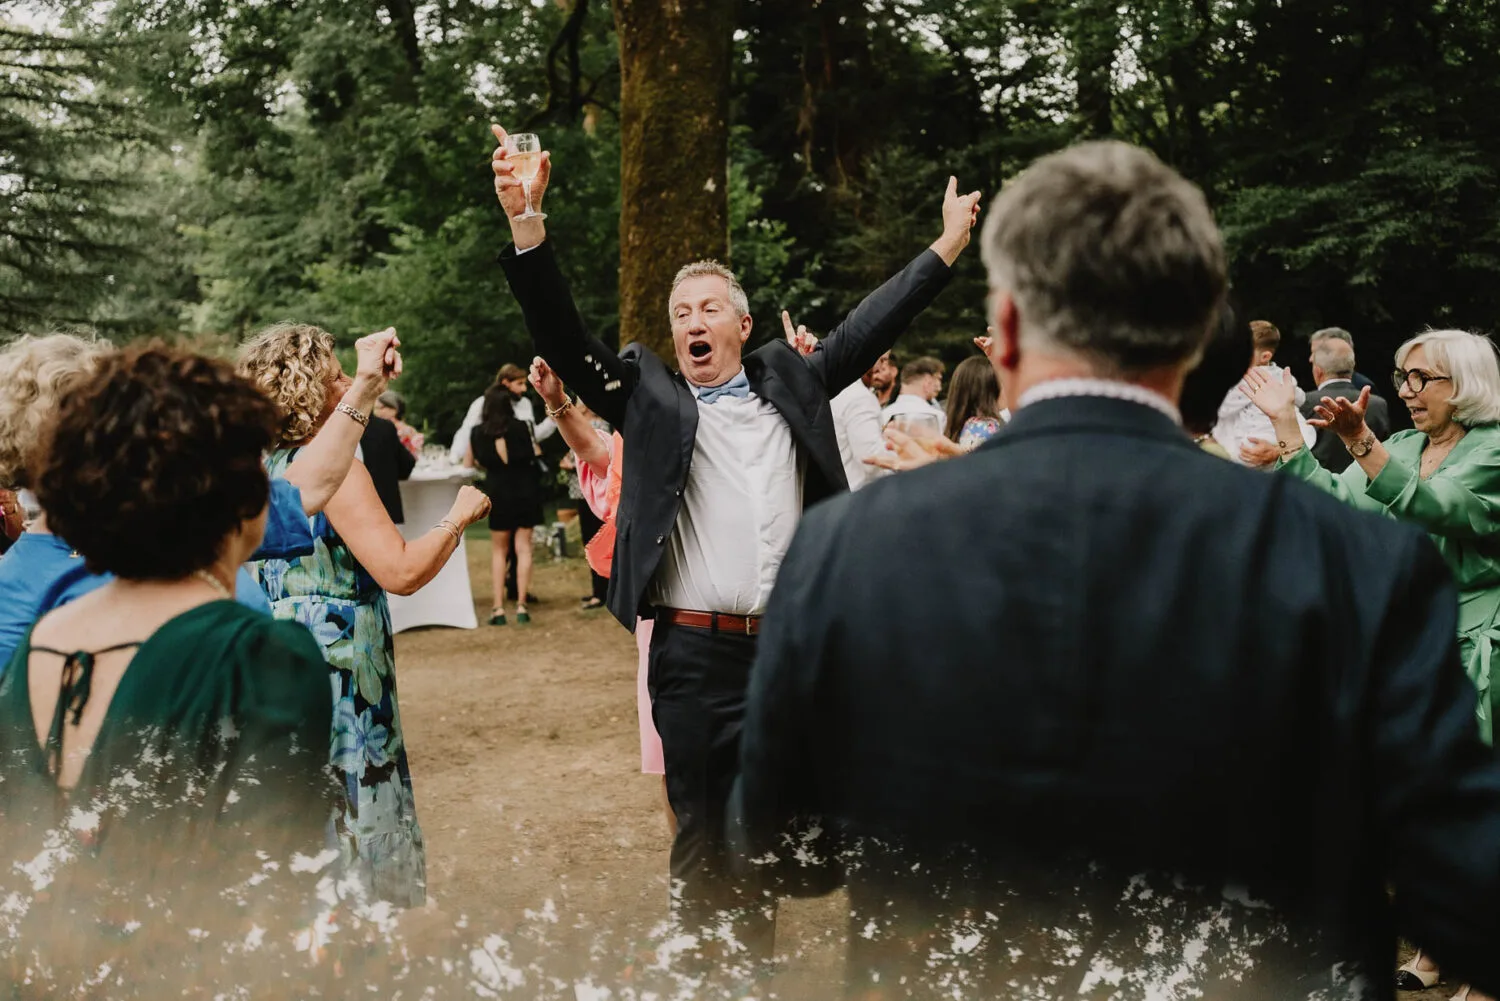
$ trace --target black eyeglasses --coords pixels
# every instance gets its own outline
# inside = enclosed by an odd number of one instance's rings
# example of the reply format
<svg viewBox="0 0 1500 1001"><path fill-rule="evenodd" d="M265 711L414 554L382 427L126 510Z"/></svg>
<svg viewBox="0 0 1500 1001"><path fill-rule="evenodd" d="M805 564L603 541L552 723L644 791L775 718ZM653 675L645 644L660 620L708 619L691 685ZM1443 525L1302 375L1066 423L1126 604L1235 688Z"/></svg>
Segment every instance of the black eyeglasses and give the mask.
<svg viewBox="0 0 1500 1001"><path fill-rule="evenodd" d="M1451 381L1450 377L1434 375L1418 369L1406 370L1396 368L1392 375L1393 384L1399 392L1403 387L1410 388L1413 393L1419 393L1423 391L1428 383L1436 381Z"/></svg>

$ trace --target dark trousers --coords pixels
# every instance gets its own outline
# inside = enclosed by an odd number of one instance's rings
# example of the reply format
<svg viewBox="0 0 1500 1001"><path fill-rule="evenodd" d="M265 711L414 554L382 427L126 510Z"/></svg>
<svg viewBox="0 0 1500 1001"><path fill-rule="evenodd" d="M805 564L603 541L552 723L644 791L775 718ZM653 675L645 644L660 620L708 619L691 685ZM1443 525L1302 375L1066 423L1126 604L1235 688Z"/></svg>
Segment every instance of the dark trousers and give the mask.
<svg viewBox="0 0 1500 1001"><path fill-rule="evenodd" d="M657 619L649 655L648 684L656 727L662 739L668 798L679 823L670 858L674 914L687 933L698 935L705 959L745 960L755 976L773 954L775 922L775 899L746 878L733 876L725 832L726 808L738 767L738 755L749 673L756 649L756 638L679 626ZM726 918L739 948L723 946L716 941Z"/></svg>
<svg viewBox="0 0 1500 1001"><path fill-rule="evenodd" d="M602 526L602 522L593 512L586 502L580 501L577 508L582 540L585 546L592 540ZM599 575L591 570L592 587L591 594L602 603L607 600L608 578Z"/></svg>

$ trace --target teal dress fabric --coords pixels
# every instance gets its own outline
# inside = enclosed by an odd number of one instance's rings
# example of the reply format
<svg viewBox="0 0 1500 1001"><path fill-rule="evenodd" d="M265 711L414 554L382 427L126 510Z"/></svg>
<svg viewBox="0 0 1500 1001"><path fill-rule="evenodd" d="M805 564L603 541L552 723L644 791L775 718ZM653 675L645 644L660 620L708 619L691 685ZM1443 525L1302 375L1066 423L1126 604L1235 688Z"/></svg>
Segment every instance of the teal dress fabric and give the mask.
<svg viewBox="0 0 1500 1001"><path fill-rule="evenodd" d="M152 988L170 973L210 997L224 963L236 960L222 943L241 942L256 929L306 928L319 907L315 882L328 867L297 862L321 857L329 846L329 824L340 798L322 746L331 718L323 656L306 631L229 601L214 601L183 612L140 641L113 693L75 786L59 790L33 714L30 675L41 662L60 663L59 654L32 649L29 630L18 646L0 688L0 842L7 858L0 871L0 978L19 994L0 989L0 997L167 997L172 992ZM82 681L73 691L87 705L89 684ZM112 971L109 981L89 980L101 968ZM79 663L90 653L62 649ZM82 751L68 737L63 753Z"/></svg>
<svg viewBox="0 0 1500 1001"><path fill-rule="evenodd" d="M319 642L330 671L333 706L330 758L344 785L345 807L337 829L344 866L362 874L374 897L412 908L425 903L425 845L417 817L398 704L392 631L386 595L321 514L313 522L313 555L295 559L268 559L250 563L277 619L296 621L306 627ZM272 476L281 475L296 453L293 448L274 451L266 463Z"/></svg>

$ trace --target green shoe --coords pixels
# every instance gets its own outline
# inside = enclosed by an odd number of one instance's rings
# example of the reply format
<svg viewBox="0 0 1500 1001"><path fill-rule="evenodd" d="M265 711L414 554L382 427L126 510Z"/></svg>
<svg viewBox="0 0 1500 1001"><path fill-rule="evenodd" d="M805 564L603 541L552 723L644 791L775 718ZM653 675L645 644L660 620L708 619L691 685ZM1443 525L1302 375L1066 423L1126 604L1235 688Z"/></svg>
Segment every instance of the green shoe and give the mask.
<svg viewBox="0 0 1500 1001"><path fill-rule="evenodd" d="M530 624L531 618L525 606L518 606L516 613L516 621L518 625L525 625Z"/></svg>
<svg viewBox="0 0 1500 1001"><path fill-rule="evenodd" d="M494 610L488 624L495 626L503 626L507 624L507 620L503 611Z"/></svg>

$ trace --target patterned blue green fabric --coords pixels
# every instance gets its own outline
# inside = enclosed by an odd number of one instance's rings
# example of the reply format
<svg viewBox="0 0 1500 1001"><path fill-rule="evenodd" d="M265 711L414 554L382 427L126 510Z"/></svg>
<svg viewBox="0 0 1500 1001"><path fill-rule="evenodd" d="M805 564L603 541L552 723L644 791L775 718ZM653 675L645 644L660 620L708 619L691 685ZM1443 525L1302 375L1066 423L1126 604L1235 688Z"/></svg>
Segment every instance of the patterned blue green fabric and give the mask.
<svg viewBox="0 0 1500 1001"><path fill-rule="evenodd" d="M363 874L375 896L409 908L425 903L425 845L417 817L397 699L392 631L386 595L321 514L313 520L313 555L295 559L266 559L251 564L276 618L300 622L316 637L330 670L333 705L330 757L344 784L346 807L338 831L344 864ZM281 474L295 455L294 448L275 451L266 462L272 477Z"/></svg>

